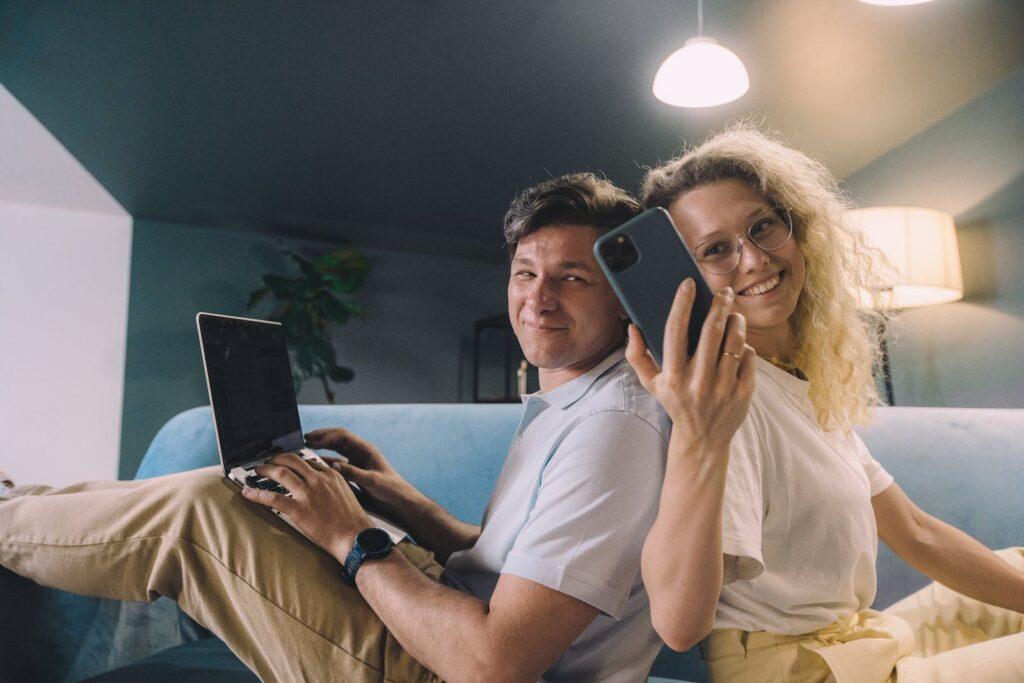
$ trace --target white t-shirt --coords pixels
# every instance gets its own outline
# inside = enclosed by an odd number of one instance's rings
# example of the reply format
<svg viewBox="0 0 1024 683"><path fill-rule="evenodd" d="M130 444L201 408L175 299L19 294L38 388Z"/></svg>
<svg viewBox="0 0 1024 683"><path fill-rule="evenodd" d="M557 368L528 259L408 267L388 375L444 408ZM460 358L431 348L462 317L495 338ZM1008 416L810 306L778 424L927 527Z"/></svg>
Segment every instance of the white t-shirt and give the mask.
<svg viewBox="0 0 1024 683"><path fill-rule="evenodd" d="M876 584L877 529L870 499L892 485L893 479L871 456L861 439L854 432L824 431L818 425L807 393L809 384L758 358L756 362L756 386L748 417L737 432L731 446L723 512L723 550L726 555L726 573L713 627L793 635L811 632L869 606L874 600Z"/></svg>

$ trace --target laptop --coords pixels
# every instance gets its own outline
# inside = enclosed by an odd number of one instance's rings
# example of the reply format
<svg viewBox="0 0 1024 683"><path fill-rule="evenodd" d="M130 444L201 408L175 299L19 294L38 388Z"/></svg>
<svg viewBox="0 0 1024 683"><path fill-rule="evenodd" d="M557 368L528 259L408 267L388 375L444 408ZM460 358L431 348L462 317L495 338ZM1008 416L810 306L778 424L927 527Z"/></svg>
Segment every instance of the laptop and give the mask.
<svg viewBox="0 0 1024 683"><path fill-rule="evenodd" d="M199 312L196 319L219 454L225 476L240 488L246 485L290 495L283 486L256 473L255 468L280 453L293 452L305 460L326 464L315 452L305 447L296 400L284 326L276 322ZM389 533L396 544L405 537L404 530L371 514L372 522ZM270 507L274 513L302 533L289 517ZM358 487L350 483L357 495Z"/></svg>

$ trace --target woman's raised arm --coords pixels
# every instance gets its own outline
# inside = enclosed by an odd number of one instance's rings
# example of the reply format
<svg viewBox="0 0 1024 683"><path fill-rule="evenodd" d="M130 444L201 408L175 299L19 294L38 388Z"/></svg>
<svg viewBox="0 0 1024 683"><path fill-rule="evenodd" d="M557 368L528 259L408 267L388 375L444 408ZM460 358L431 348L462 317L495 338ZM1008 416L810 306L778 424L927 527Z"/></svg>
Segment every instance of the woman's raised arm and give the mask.
<svg viewBox="0 0 1024 683"><path fill-rule="evenodd" d="M695 288L691 278L680 284L665 330L663 368L658 368L636 328L630 325L626 356L646 390L656 397L673 421L665 480L663 484L658 515L642 550L642 574L651 603L652 623L664 642L677 651L689 649L710 631L723 579L722 508L730 441L747 414L754 386L754 351L746 342L746 324L742 315L730 312L735 294L729 287L716 294L693 357L688 357L686 339Z"/></svg>

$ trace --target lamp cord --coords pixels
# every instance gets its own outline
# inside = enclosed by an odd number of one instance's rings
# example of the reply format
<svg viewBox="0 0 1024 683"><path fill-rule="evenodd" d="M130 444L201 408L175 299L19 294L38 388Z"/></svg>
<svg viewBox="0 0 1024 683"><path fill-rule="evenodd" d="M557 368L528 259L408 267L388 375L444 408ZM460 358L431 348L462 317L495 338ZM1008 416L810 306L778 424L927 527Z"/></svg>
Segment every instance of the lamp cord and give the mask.
<svg viewBox="0 0 1024 683"><path fill-rule="evenodd" d="M703 36L703 0L698 0L698 36Z"/></svg>

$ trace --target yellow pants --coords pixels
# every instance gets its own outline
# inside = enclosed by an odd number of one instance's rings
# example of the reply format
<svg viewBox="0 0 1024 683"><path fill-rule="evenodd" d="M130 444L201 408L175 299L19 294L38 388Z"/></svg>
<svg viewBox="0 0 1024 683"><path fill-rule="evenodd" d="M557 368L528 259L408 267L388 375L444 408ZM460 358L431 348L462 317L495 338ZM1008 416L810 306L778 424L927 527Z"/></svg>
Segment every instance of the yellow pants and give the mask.
<svg viewBox="0 0 1024 683"><path fill-rule="evenodd" d="M1024 683L1024 614L987 605L934 582L881 612L866 610L809 635L786 636L729 629L714 630L700 645L713 682L746 683L813 683L831 681L838 683ZM1007 562L1024 572L1024 548L1009 548L996 553Z"/></svg>
<svg viewBox="0 0 1024 683"><path fill-rule="evenodd" d="M164 595L177 601L183 611L218 635L249 668L266 681L386 681L435 682L440 679L408 654L359 595L341 579L338 562L305 539L268 510L243 499L235 485L226 480L218 466L146 480L84 483L59 489L41 486L19 487L0 499L0 564L40 584L80 594L132 601L149 601ZM421 571L437 580L442 570L430 554L405 541L398 547Z"/></svg>

